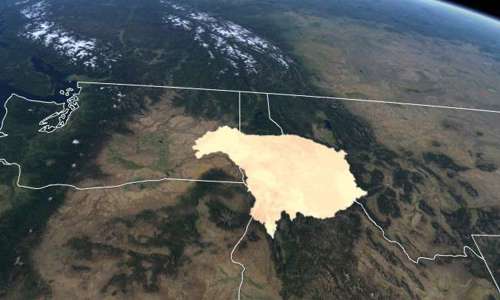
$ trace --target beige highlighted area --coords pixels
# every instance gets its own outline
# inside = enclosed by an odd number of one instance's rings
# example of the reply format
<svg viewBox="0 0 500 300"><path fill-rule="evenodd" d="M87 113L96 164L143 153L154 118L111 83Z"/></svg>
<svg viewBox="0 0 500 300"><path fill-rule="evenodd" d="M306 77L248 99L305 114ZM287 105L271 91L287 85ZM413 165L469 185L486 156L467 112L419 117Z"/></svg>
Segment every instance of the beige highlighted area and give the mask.
<svg viewBox="0 0 500 300"><path fill-rule="evenodd" d="M196 141L193 148L198 159L210 154L221 152L227 154L231 160L244 170L247 177L246 184L256 200L255 204L251 211L253 218L263 223L268 233L273 236L276 229L276 222L280 217L283 210L293 217L299 212L304 215L319 218L333 217L337 211L345 209L351 205L356 199L367 194L357 186L354 177L349 170L349 165L345 158L346 152L332 149L308 139L293 135L247 135L233 128L225 126L207 133Z"/></svg>

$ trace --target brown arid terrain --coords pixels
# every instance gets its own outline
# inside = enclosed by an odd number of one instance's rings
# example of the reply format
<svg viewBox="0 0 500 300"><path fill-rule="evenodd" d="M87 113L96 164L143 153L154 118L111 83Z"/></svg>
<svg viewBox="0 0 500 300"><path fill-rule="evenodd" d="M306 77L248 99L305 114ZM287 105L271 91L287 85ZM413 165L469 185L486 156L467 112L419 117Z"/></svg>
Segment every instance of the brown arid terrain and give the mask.
<svg viewBox="0 0 500 300"><path fill-rule="evenodd" d="M79 298L157 298L166 299L217 298L235 298L240 278L240 267L230 262L229 254L242 233L255 200L243 185L229 185L177 182L132 185L118 189L99 191L69 191L65 204L51 220L34 257L37 270L49 286L54 299ZM369 113L386 114L383 124L373 124L376 138L388 148L384 162L376 158L376 152L350 158L351 168L364 176L360 181L370 192L364 202L370 213L391 237L401 242L413 258L441 253L462 253L462 245L469 244L469 232L461 228L464 222L482 231L495 228L496 224L481 224L481 215L496 216L495 199L480 201L480 195L492 193L482 178L496 176L495 144L480 141L489 137L485 126L474 119L474 127L464 126L470 112L451 112L416 108L411 114L408 108L373 106ZM263 225L254 221L234 257L247 267L241 296L252 299L299 298L319 292L323 295L333 293L338 296L372 294L373 298L438 297L444 295L454 298L464 295L471 300L494 294L494 288L480 261L472 259L441 259L416 265L409 261L401 250L383 240L381 232L370 223L358 206L354 205L332 218L319 222L298 214L292 223L284 214L278 224L277 236L271 240ZM164 177L241 179L241 172L225 155L217 154L197 160L191 146L205 133L224 125L237 127L235 115L217 120L191 116L171 102L172 94L165 94L160 101L147 104L147 108L130 120L125 133L114 133L94 160L100 175L95 178L83 178L78 186L112 185L134 180ZM326 126L330 118L324 104L312 109L317 115L307 121L312 131L303 135L327 145L343 144ZM280 113L280 107L309 105L310 100L273 97L274 118L288 133L289 121ZM418 127L406 125L419 109L428 120ZM298 260L304 275L297 275L286 270ZM250 103L267 114L261 100L246 103L242 107ZM421 140L407 138L413 132L429 137ZM431 131L433 122L438 119L443 131ZM458 150L446 152L451 142L459 144ZM288 285L298 279L301 289L297 291ZM460 208L467 204L473 214L464 214ZM390 122L401 128L390 131ZM391 142L399 133L400 143ZM250 133L255 129L245 126L244 131ZM316 238L318 231L326 235L320 239ZM453 139L460 131L464 138ZM368 113L362 117L371 123ZM355 104L347 106L355 112ZM249 118L241 121L247 126ZM288 252L296 247L299 252Z"/></svg>
<svg viewBox="0 0 500 300"><path fill-rule="evenodd" d="M230 253L240 237L249 218L249 211L254 200L243 185L235 184L174 182L133 185L118 189L89 191L68 191L66 203L50 221L41 243L34 253L35 264L41 275L50 287L52 299L143 299L235 299L240 279L240 267L230 262ZM242 177L237 167L224 155L213 155L201 160L196 159L191 148L195 140L205 132L223 124L222 120L212 121L188 117L182 108L175 107L170 100L172 95L167 94L158 102L149 104L145 110L130 121L127 133L113 135L102 149L95 162L103 175L95 179L88 178L79 182L78 186L112 185L133 180L164 177L201 178L227 178L237 181ZM247 237L239 246L233 258L245 264L248 278L241 294L251 299L271 299L279 297L280 285L273 265L269 239L263 226L255 222L250 225Z"/></svg>
<svg viewBox="0 0 500 300"><path fill-rule="evenodd" d="M7 107L2 122L11 134L0 142L0 299L220 299L286 299L434 299L495 300L500 294L485 266L500 280L499 243L495 238L475 237L470 234L500 234L500 114L457 110L457 106L500 111L500 23L433 0L348 0L322 1L198 0L106 1L8 0L0 3L0 50L1 54L0 95L5 100L12 92L39 101L56 101L71 108L60 112L48 111L37 101ZM272 238L265 229L270 221L249 218L253 209L261 209L260 195L249 189L249 180L257 178L225 154L214 151L198 160L192 147L199 138L226 125L247 136L294 136L346 155L341 157L351 185L367 192L365 196L337 208L339 190L324 184L312 185L314 201L321 200L321 218L304 208L261 212L272 214ZM288 167L329 175L337 170L306 151L278 144L276 152L296 151L302 157L291 163L285 154L263 162L249 159L250 163L261 163L256 172L280 167L278 177L297 176ZM452 106L456 109L307 98L298 94L323 95ZM48 134L37 131L47 115L58 129ZM295 188L276 183L269 202ZM250 154L261 159L265 152L257 150Z"/></svg>
<svg viewBox="0 0 500 300"><path fill-rule="evenodd" d="M351 171L357 175L357 182L369 194L361 200L370 215L384 230L388 237L401 243L412 259L423 256L432 258L435 254L463 254L464 244L475 249L470 233L497 233L498 223L483 220L498 215L493 189L480 179L487 178L495 182L497 160L484 158L495 156L476 155L476 160L470 159L462 163L454 154L435 149L444 149L445 139L434 136L442 144L426 148L416 141L406 148L403 139L400 144L390 143L395 148L374 148L368 151L347 150ZM297 264L304 263L310 253L316 253L310 261L311 281L298 280L294 283L301 288L285 296L293 299L316 293L327 294L334 291L339 293L338 297L354 294L360 290L376 299L393 298L438 298L444 295L453 299L465 295L467 299L486 299L495 293L495 287L481 260L474 257L449 259L440 257L435 261L422 261L415 265L399 247L384 240L381 231L372 224L357 204L331 219L320 223L314 219L301 217L283 227L278 225L275 246L279 248L296 239L297 243L294 254L300 256L296 260ZM311 118L312 128L312 139L328 145L343 144L344 137L333 135L329 128L336 125L329 122L328 110L316 110L316 118ZM487 142L474 144L462 139L454 143L477 152L494 153ZM274 107L289 107L295 103L300 102L312 104L315 100L281 97L275 98ZM273 118L288 132L287 120L274 110ZM313 232L342 232L331 239L320 238ZM340 270L332 271L331 266L340 267L348 261L352 261L354 270ZM379 127L373 126L379 134L384 131ZM491 251L492 262L495 262L495 251ZM342 283L331 283L331 276ZM421 109L425 113L432 115L432 110ZM461 122L455 121L465 127L465 117ZM347 235L353 237L354 241L346 239ZM376 289L370 294L370 285ZM340 106L331 105L335 111ZM328 282L319 285L318 280ZM469 129L476 135L475 129Z"/></svg>
<svg viewBox="0 0 500 300"><path fill-rule="evenodd" d="M378 143L390 150L392 166L372 164L369 159L364 161L367 182L378 182L366 198L366 206L374 218L391 238L401 242L413 259L419 256L432 256L436 253L463 253L462 246L474 246L470 233L500 234L498 222L483 222L493 216L500 216L499 193L500 135L498 114L376 104L343 102L347 109L365 121L372 129ZM380 24L337 18L329 19L304 14L284 13L275 17L293 25L294 31L288 33L289 43L316 79L316 84L326 94L362 98L491 109L498 109L498 88L500 63L470 44L392 31ZM480 260L474 258L460 259L438 259L435 263L426 262L417 266L410 261L399 248L384 241L379 230L363 217L362 236L355 245L359 274L375 272L380 275L370 278L377 286L386 286L392 297L481 299L495 293L495 287ZM316 137L326 143L335 139L318 127L315 131Z"/></svg>
<svg viewBox="0 0 500 300"><path fill-rule="evenodd" d="M440 254L462 254L464 245L473 246L470 233L497 233L499 222L482 222L484 218L498 220L500 209L497 198L500 160L499 129L494 126L500 116L488 113L376 104L344 102L346 109L359 118L364 129L344 119L339 103L284 97L271 97L273 117L287 133L296 134L348 153L347 159L360 187L369 193L362 201L369 213L391 239L401 242L411 258ZM229 255L250 217L249 212L255 200L243 185L233 185L179 182L165 182L135 185L104 191L69 191L64 205L51 220L34 257L38 272L48 284L55 299L78 298L131 298L192 299L235 299L240 278L240 267L230 262ZM371 223L357 204L321 221L301 214L282 215L274 239L270 238L262 224L254 220L234 257L247 267L241 297L253 299L349 297L394 298L443 298L486 299L496 292L482 261L476 258L445 258L413 264L399 247L384 240L381 231ZM294 25L297 30L287 37L296 54L315 77L317 86L326 94L354 97L495 109L496 90L494 82L498 81L498 63L470 45L390 31L373 24L285 13L275 18ZM100 176L80 179L78 186L112 185L130 181L168 177L191 178L220 178L239 181L242 175L236 165L224 154L209 155L198 161L192 148L198 138L222 125L238 128L237 114L213 118L197 115L181 105L174 105L174 93L165 93L158 102L146 101L146 108L131 118L123 132L114 133L99 151L94 162ZM253 95L242 95L242 130L247 134L279 134L278 128L269 120L264 98ZM367 149L347 145L345 137L331 133L364 131L371 130L378 146L373 146L366 135ZM494 246L484 241L487 260L496 261ZM343 123L333 123L335 111ZM300 110L305 115L289 115ZM480 58L484 64L472 63Z"/></svg>
<svg viewBox="0 0 500 300"><path fill-rule="evenodd" d="M178 182L138 184L105 191L68 192L66 203L51 220L34 257L38 272L50 287L54 299L79 298L131 298L192 299L235 298L240 278L240 267L230 262L229 254L242 233L255 200L244 186ZM471 245L470 227L484 233L498 229L498 223L484 224L480 217L495 218L500 215L495 198L499 160L498 132L489 125L498 116L479 113L354 103L347 103L346 107L372 128L377 142L387 148L351 152L347 149L349 163L363 189L370 193L362 200L371 215L390 237L401 242L412 258L443 253L461 254L463 245ZM439 259L435 262L412 263L399 248L386 242L381 233L366 217L358 205L354 205L321 222L303 215L281 216L275 238L271 240L263 225L254 221L234 257L247 267L242 293L245 299L307 298L316 295L321 299L330 294L338 297L370 295L374 298L453 298L480 299L495 294L495 289L479 259ZM171 101L173 94L165 94L160 102L151 102L130 120L125 131L112 135L94 160L100 175L95 178L83 178L77 186L112 185L129 181L164 177L241 179L241 172L225 155L215 154L197 161L192 147L203 134L224 125L237 128L236 115L214 118L195 116ZM297 98L271 97L274 119L283 126L285 132L295 133L326 145L343 148L342 137L332 135L332 118L327 109L337 111L341 106ZM276 134L277 128L267 117L267 109L262 98L247 95L243 98L243 131L248 134ZM304 108L304 114L313 112L314 116L305 120L282 111L284 107ZM314 69L324 89L328 81L327 64L320 64L322 68Z"/></svg>
<svg viewBox="0 0 500 300"><path fill-rule="evenodd" d="M498 99L500 92L498 88L499 68L500 62L472 44L426 36L393 31L381 24L373 22L355 20L348 18L334 18L328 19L312 15L298 14L288 12L276 17L293 25L294 30L287 34L297 53L306 61L305 66L317 75L317 84L327 90L344 96L377 99L493 109L499 109Z"/></svg>

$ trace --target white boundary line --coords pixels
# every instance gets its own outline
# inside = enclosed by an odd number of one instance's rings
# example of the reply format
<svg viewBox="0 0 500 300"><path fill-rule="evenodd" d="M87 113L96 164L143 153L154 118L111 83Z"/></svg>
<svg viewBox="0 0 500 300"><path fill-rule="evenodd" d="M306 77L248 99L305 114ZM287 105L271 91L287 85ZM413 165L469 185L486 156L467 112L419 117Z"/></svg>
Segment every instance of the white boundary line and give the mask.
<svg viewBox="0 0 500 300"><path fill-rule="evenodd" d="M243 233L240 238L236 243L230 253L230 262L237 265L241 267L240 280L237 291L237 300L241 300L241 292L244 282L244 274L246 270L246 266L242 262L234 260L234 254L242 241L246 235L249 227L253 219L252 215L247 224ZM241 93L238 93L238 129L241 133ZM247 187L248 191L248 186L245 179L245 174L242 168L238 166L239 171L240 171L243 184Z"/></svg>
<svg viewBox="0 0 500 300"><path fill-rule="evenodd" d="M411 257L403 245L399 242L395 240L388 238L383 228L375 222L373 218L371 217L362 203L356 200L355 203L359 205L370 222L381 231L383 239L387 241L388 243L393 244L400 248L405 255L408 259L408 260L417 265L423 260L434 261L438 258L442 257L447 258L469 258L471 257L467 254L467 250L471 252L475 256L480 259L484 263L489 274L499 294L500 294L500 288L498 283L485 258L476 242L475 237L500 237L500 235L486 234L471 234L471 237L479 253L479 254L474 251L471 247L467 246L463 246L463 254L444 254L436 253L431 257L427 257L421 256L414 259Z"/></svg>
<svg viewBox="0 0 500 300"><path fill-rule="evenodd" d="M131 181L119 184L113 185L82 187L70 184L60 183L56 183L39 186L30 186L21 184L22 168L20 164L16 162L9 162L4 158L0 158L0 165L7 166L13 166L17 167L18 171L16 182L16 187L32 190L41 190L53 187L65 187L74 189L79 191L94 190L102 190L118 188L143 183L156 183L168 181L197 182L212 183L235 184L245 184L245 181L215 180L210 180L194 179L170 177L164 177L156 179L150 179ZM50 104L65 107L65 103L60 103L53 101L43 101L30 99L14 93L7 98L4 104L5 113L0 123L0 139L8 136L8 133L3 132L4 123L8 114L8 110L7 106L9 101L14 97L18 97L25 101L29 102L45 104ZM78 82L76 87L81 88L79 82ZM48 134L53 133L52 132L43 132ZM80 91L74 95L79 95Z"/></svg>
<svg viewBox="0 0 500 300"><path fill-rule="evenodd" d="M477 243L475 239L475 237L491 237L500 238L500 235L488 234L472 234L471 236L475 245L477 248L482 258L487 270L489 273L499 293L500 293L500 287L498 283L485 258L481 251L481 250Z"/></svg>
<svg viewBox="0 0 500 300"><path fill-rule="evenodd" d="M237 300L241 300L241 292L244 282L244 275L246 268L244 264L233 259L233 256L239 245L246 235L250 224L254 218L251 217L247 224L244 232L233 248L230 254L230 259L233 264L238 264L241 268L241 277L237 293ZM283 129L271 116L270 101L269 96L270 95L266 94L267 107L269 120L275 124L280 130L282 135L284 135ZM239 130L241 133L241 93L238 93L239 97L238 99L239 107ZM239 166L239 169L242 175L242 180L247 188L249 188L245 181L244 172Z"/></svg>
<svg viewBox="0 0 500 300"><path fill-rule="evenodd" d="M355 203L359 205L371 223L381 231L383 237L386 241L399 247L405 255L411 262L415 264L419 264L423 260L435 261L438 257L459 258L465 258L470 257L465 253L467 249L480 259L485 259L471 248L468 246L463 247L463 254L440 254L438 253L431 257L418 257L414 259L410 256L404 246L399 242L388 238L383 228L375 222L373 218L371 217L362 203L356 200Z"/></svg>
<svg viewBox="0 0 500 300"><path fill-rule="evenodd" d="M488 272L489 273L496 288L500 295L500 289L499 285L490 268L485 258L476 242L474 238L476 236L500 236L500 235L491 235L471 234L471 237L479 253L479 254L474 251L471 247L467 246L463 246L463 254L444 254L436 253L431 257L427 257L421 256L414 259L411 257L403 245L399 242L395 240L388 238L383 228L375 222L375 220L371 217L366 209L362 203L356 200L354 202L360 206L368 219L375 226L381 231L383 239L390 243L398 246L406 256L411 263L418 264L423 260L434 261L439 257L450 258L467 258L471 257L467 254L467 250L474 254L478 258L483 261L485 265ZM282 128L276 121L272 119L271 114L270 101L269 96L267 93L266 95L268 111L268 116L271 121L278 126L282 133L284 134Z"/></svg>
<svg viewBox="0 0 500 300"><path fill-rule="evenodd" d="M230 259L232 263L240 266L241 270L240 276L240 280L237 292L237 299L240 300L241 298L241 293L242 287L244 283L244 274L246 270L246 268L244 264L238 261L234 260L234 254L237 249L245 237L248 231L248 229L253 219L252 217L251 217L245 227L245 229L243 233L239 239L234 246L231 252L230 253Z"/></svg>
<svg viewBox="0 0 500 300"><path fill-rule="evenodd" d="M9 111L8 110L7 106L10 101L13 97L17 97L23 99L24 101L36 103L53 105L65 107L65 103L61 103L54 101L43 101L30 99L19 95L15 93L12 93L5 101L3 106L5 111L4 115L1 120L0 125L0 138L2 138L8 136L8 134L3 132L3 127Z"/></svg>
<svg viewBox="0 0 500 300"><path fill-rule="evenodd" d="M238 93L238 129L241 133L241 119L242 121L241 116L241 93Z"/></svg>
<svg viewBox="0 0 500 300"><path fill-rule="evenodd" d="M280 130L283 135L284 133L282 127L271 117L271 113L269 95L310 98L317 99L337 100L396 105L458 110L500 114L500 111L484 109L413 103L351 98L307 95L279 93L234 90L214 89L187 87L167 86L136 84L129 84L83 81L78 81L78 88L80 84L99 85L108 85L174 89L238 93L239 130L241 130L241 93L256 94L265 94L266 96L268 111L268 117ZM169 181L200 182L213 183L243 184L246 185L241 167L242 181L203 180L167 177L156 179L141 180L128 182L116 185L87 187L80 187L69 184L57 183L36 187L24 185L20 183L22 168L18 163L12 163L3 158L0 158L0 164L7 166L15 166L19 169L16 184L18 187L32 190L39 190L51 187L68 187L80 191L89 190L110 189L122 187L135 184ZM470 258L466 251L468 250L484 262L486 268L492 279L495 286L500 295L500 287L495 278L474 237L500 237L500 235L488 234L471 234L471 237L479 253L476 253L470 246L463 246L463 254L440 254L438 253L431 257L417 257L417 259L413 259L401 243L392 239L388 238L382 227L375 222L373 218L369 215L362 203L356 201L354 202L360 206L370 222L380 230L384 239L388 242L398 246L412 263L417 264L422 260L435 261L438 257L457 258ZM239 265L242 269L240 283L238 289L238 300L240 300L242 287L244 282L244 274L246 267L241 263L232 258L239 245L246 235L250 224L253 219L251 217L246 226L243 234L233 248L230 254L231 263ZM4 103L5 113L0 124L0 139L9 135L2 131L8 113L7 104L12 97L16 96L30 102L48 104L65 105L62 103L34 100L23 97L13 93Z"/></svg>
<svg viewBox="0 0 500 300"><path fill-rule="evenodd" d="M98 190L103 190L119 188L137 184L146 183L156 183L168 181L195 182L213 183L232 184L244 184L244 182L237 181L215 180L190 179L184 178L168 177L164 177L156 179L150 179L131 181L119 184L113 185L83 187L70 184L60 183L49 184L41 186L34 186L24 185L20 183L22 171L21 165L15 162L7 162L4 158L0 158L0 164L6 166L16 166L18 169L18 174L16 182L16 187L32 190L41 190L53 187L66 187L74 189L79 191Z"/></svg>
<svg viewBox="0 0 500 300"><path fill-rule="evenodd" d="M78 191L99 190L105 190L119 188L142 183L158 183L168 181L193 182L213 183L234 184L242 184L248 187L245 181L245 176L243 170L239 167L242 181L212 180L191 179L170 177L165 177L157 179L136 180L115 185L80 187L75 185L62 183L57 183L40 186L32 186L21 184L22 166L16 162L9 162L4 158L0 158L0 165L7 166L15 166L18 170L18 174L16 180L16 187L32 190L41 190L53 187L65 187L74 189ZM244 275L246 268L244 264L233 259L233 256L238 247L246 235L253 218L251 217L246 225L244 233L237 242L230 253L230 259L232 263L241 266L241 277L237 292L238 300L241 300L241 290L244 283ZM65 107L64 103L34 100L15 94L11 94L5 102L4 105L5 113L0 123L0 139L9 135L3 132L4 121L6 120L8 114L8 110L7 106L9 101L15 96L29 102L48 104L54 104L60 106ZM240 132L241 130L241 93L239 93L238 101L239 113L238 124ZM269 100L268 102L268 110L269 108ZM269 111L269 118L270 116L270 109Z"/></svg>
<svg viewBox="0 0 500 300"><path fill-rule="evenodd" d="M267 105L268 111L268 116L269 120L275 124L279 129L281 133L281 135L285 135L284 134L283 128L271 117L271 112L270 103L269 94L266 94Z"/></svg>
<svg viewBox="0 0 500 300"><path fill-rule="evenodd" d="M380 104L386 104L403 106L407 106L442 109L457 110L477 112L500 114L500 110L496 110L477 108L429 104L425 104L410 102L389 101L373 99L351 98L344 97L324 96L299 94L271 92L266 92L243 90L220 89L214 88L189 87L183 86L160 85L121 83L106 82L86 81L79 81L78 84L91 85L124 86L170 89L188 90L199 91L224 92L248 94L256 94L277 96L296 97L325 100L333 100L357 102Z"/></svg>

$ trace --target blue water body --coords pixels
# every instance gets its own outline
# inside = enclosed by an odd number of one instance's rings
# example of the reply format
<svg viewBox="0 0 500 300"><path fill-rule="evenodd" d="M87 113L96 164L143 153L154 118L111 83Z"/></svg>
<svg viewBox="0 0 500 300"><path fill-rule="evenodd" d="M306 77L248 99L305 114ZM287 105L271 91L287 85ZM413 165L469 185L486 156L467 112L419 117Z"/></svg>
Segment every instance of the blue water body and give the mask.
<svg viewBox="0 0 500 300"><path fill-rule="evenodd" d="M12 82L0 80L0 120L6 113L4 106L5 101L14 93L20 96L40 101L50 102L65 103L73 94L68 96L59 94L59 91L71 88L76 92L80 91L76 81L66 81L67 75L58 71L52 66L46 63L41 59L37 57L32 57L31 60L34 71L47 75L50 79L52 91L49 95L34 94L27 91L22 87L15 86Z"/></svg>
<svg viewBox="0 0 500 300"><path fill-rule="evenodd" d="M74 93L78 93L80 89L77 85L77 81L71 81L61 82L59 86L55 88L53 94L49 95L37 95L29 93L24 90L15 88L8 82L0 81L0 119L2 119L6 113L4 105L7 99L14 93L20 96L35 100L49 102L66 103L70 97L74 95ZM64 90L67 88L73 88L74 92L69 94L69 96L59 94L60 89Z"/></svg>

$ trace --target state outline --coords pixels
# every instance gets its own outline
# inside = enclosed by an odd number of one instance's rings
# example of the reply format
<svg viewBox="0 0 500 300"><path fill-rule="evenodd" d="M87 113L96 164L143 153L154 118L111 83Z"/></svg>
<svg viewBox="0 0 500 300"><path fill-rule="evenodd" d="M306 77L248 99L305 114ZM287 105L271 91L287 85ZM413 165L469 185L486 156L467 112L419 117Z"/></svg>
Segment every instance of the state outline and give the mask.
<svg viewBox="0 0 500 300"><path fill-rule="evenodd" d="M271 122L275 124L282 134L285 134L282 127L271 116L271 108L269 95L277 96L296 97L331 100L361 102L379 104L420 107L455 110L500 114L500 111L487 109L426 104L407 102L400 102L370 99L295 94L267 92L205 88L161 85L134 84L87 81L77 81L77 87L80 89L76 95L79 95L82 89L81 84L93 85L138 87L171 89L204 91L238 93L238 127L241 132L241 94L251 94L266 95L268 113L268 117ZM500 294L500 287L479 247L473 237L487 236L500 237L500 234L492 234L476 233L470 235L479 253L477 253L468 245L463 246L463 254L443 254L437 253L430 257L420 256L414 259L409 255L405 247L398 241L390 239L380 225L375 222L362 203L357 199L352 202L360 206L371 223L381 231L383 239L390 244L397 245L410 261L417 265L423 260L434 261L440 257L455 258L473 258L467 254L467 250L484 262L486 268L499 294ZM174 181L242 184L246 186L244 171L239 167L242 177L242 181L201 180L193 179L164 177L166 178L133 181L111 186L100 186L81 188L74 185L61 183L56 183L38 187L34 187L20 184L22 169L21 165L15 162L9 162L4 158L0 158L0 164L4 166L10 166L15 165L18 169L18 174L16 182L16 187L34 190L39 190L54 187L61 187L72 188L79 191L86 190L111 189L141 183ZM244 264L233 259L234 254L245 237L253 218L251 217L246 226L243 234L233 248L230 254L230 262L240 266L242 270L240 283L238 288L237 299L241 300L241 292L244 282L244 275L246 268ZM7 99L4 104L5 112L0 124L0 139L7 136L3 131L4 122L8 114L7 103L13 96L17 96L27 101L36 103L64 105L66 104L53 101L43 101L31 99L12 93ZM42 132L38 132L49 134L53 132Z"/></svg>

